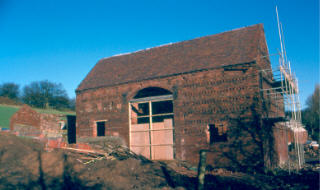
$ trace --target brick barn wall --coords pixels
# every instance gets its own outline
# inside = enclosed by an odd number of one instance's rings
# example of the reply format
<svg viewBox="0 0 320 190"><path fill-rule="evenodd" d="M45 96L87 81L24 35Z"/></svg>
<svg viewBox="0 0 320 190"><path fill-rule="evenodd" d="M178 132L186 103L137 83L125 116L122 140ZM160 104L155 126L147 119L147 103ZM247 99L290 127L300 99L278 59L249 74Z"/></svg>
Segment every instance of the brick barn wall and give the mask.
<svg viewBox="0 0 320 190"><path fill-rule="evenodd" d="M77 135L81 137L88 136L96 136L96 121L102 120L106 121L106 134L121 137L129 147L129 107L128 102L135 96L138 91L148 87L158 87L166 89L173 93L174 119L174 126L175 158L190 161L194 163L198 163L198 153L200 149L210 149L211 153L208 156L208 163L220 165L229 165L224 157L223 153L231 150L226 148L227 142L220 142L209 145L208 132L207 128L208 124L220 125L227 128L231 125L230 118L236 118L240 116L252 116L251 107L254 103L258 114L267 114L280 110L279 116L284 115L283 110L277 108L272 99L268 99L267 106L264 105L266 95L260 92L260 89L270 87L270 84L263 80L260 74L261 69L271 69L264 33L260 33L260 40L255 52L251 52L257 55L256 59L252 64L236 65L173 76L123 84L114 86L86 90L77 93L76 107L77 117ZM284 139L275 133L273 137L280 138ZM253 151L260 147L249 147ZM249 134L244 137L250 142ZM265 143L273 144L272 140ZM271 74L268 78L272 80Z"/></svg>
<svg viewBox="0 0 320 190"><path fill-rule="evenodd" d="M264 33L259 34L261 35L258 48L257 47L258 55L256 59L257 64L261 72L259 73L260 77L260 84L259 84L261 89L271 89L272 87L270 82L273 82L273 78L271 68L271 63L269 57L268 49ZM260 95L262 106L261 104L262 109L267 110L263 114L264 117L270 117L268 118L277 117L284 117L284 109L283 102L281 97L278 97L278 101L275 100L275 95L269 95L275 92L271 90L267 90L269 91L264 91L260 93ZM262 73L262 70L266 71Z"/></svg>
<svg viewBox="0 0 320 190"><path fill-rule="evenodd" d="M237 117L243 110L250 110L253 98L259 96L259 84L257 70L254 64L245 71L235 69L226 71L225 69L221 68L201 72L197 72L164 78L157 79L125 84L117 86L101 88L93 90L88 90L77 94L77 135L81 137L96 135L96 121L105 120L107 135L120 136L126 143L129 147L129 126L128 103L135 95L140 90L149 87L160 87L169 90L173 93L174 98L173 102L174 106L174 119L175 157L184 160L188 160L194 162L198 162L198 151L203 148L209 148L207 136L207 124L223 125L227 127L230 117Z"/></svg>

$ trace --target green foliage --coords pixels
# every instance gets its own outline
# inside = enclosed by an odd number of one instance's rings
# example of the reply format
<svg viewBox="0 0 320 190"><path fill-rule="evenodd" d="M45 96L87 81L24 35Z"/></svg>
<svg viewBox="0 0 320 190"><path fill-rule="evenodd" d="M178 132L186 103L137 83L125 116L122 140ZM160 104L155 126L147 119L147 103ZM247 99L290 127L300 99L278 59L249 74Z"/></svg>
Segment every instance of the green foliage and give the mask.
<svg viewBox="0 0 320 190"><path fill-rule="evenodd" d="M9 128L10 126L10 119L13 114L20 109L19 108L18 106L14 106L0 105L0 127L5 128Z"/></svg>
<svg viewBox="0 0 320 190"><path fill-rule="evenodd" d="M313 140L319 140L320 124L320 119L319 121L320 113L320 107L319 109L320 101L320 85L318 84L315 89L314 93L310 96L308 98L306 104L307 104L307 108L306 109L302 111L302 123L305 125L308 132L311 136Z"/></svg>
<svg viewBox="0 0 320 190"><path fill-rule="evenodd" d="M8 82L9 83L4 83L1 85L0 86L0 96L5 97L7 97L14 100L18 99L19 95L19 85L18 85L14 83Z"/></svg>

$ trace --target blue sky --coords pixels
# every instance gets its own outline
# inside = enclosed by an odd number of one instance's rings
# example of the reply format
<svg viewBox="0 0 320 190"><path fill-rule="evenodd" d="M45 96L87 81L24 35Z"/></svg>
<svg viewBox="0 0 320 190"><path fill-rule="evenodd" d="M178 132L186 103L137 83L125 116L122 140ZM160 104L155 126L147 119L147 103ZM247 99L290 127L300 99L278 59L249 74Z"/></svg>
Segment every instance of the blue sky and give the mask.
<svg viewBox="0 0 320 190"><path fill-rule="evenodd" d="M312 94L315 86L319 81L319 0L253 0L199 1L177 0L113 1L93 0L89 1L79 0L0 0L0 84L4 82L15 82L23 86L33 81L48 80L63 84L70 97L75 97L75 90L80 83L99 59L122 53L131 52L172 42L177 42L207 35L214 34L263 22L270 55L276 53L280 47L276 20L275 5L278 5L279 15L283 25L287 54L293 69L298 77L301 94L301 101L304 105L306 98Z"/></svg>

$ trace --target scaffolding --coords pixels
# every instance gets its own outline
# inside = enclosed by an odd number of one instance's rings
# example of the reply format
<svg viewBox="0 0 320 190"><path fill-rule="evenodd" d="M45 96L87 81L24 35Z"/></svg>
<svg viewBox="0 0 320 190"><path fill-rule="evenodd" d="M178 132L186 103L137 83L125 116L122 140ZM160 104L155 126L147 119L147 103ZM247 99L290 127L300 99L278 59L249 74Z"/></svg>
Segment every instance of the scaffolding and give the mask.
<svg viewBox="0 0 320 190"><path fill-rule="evenodd" d="M271 69L264 69L260 71L264 79L269 79L268 85L262 85L261 90L262 95L265 96L264 100L270 104L268 118L282 117L284 120L283 124L284 124L286 129L293 131L293 139L294 145L289 144L288 159L288 167L289 171L292 169L301 169L304 163L304 150L302 138L298 131L304 130L304 129L301 123L301 110L299 94L298 80L295 74L291 70L291 66L290 61L287 60L287 56L284 42L282 25L279 21L278 11L276 6L276 11L277 17L278 27L280 42L280 52L277 53L278 57L278 62L277 66Z"/></svg>
<svg viewBox="0 0 320 190"><path fill-rule="evenodd" d="M264 101L269 103L272 102L272 104L269 108L268 118L275 118L282 117L284 120L283 124L285 125L286 129L293 131L293 138L294 144L293 148L294 154L291 152L289 152L289 169L294 167L295 168L300 169L304 163L304 153L302 137L298 134L303 128L301 121L301 109L299 95L298 81L294 74L291 73L290 64L286 64L280 56L279 62L279 66L273 69L266 70L261 70L261 72L266 79L271 74L273 75L272 82L270 86L264 85L261 91L265 97Z"/></svg>

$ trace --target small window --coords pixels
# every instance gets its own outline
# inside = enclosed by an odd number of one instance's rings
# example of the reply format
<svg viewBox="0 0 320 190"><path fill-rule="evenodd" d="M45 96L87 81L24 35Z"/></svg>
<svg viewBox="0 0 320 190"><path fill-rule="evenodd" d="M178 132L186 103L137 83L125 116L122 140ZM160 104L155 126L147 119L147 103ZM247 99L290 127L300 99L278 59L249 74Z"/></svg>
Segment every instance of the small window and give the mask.
<svg viewBox="0 0 320 190"><path fill-rule="evenodd" d="M173 115L165 115L161 116L156 116L152 117L152 122L156 123L157 122L164 122L165 119L173 119Z"/></svg>
<svg viewBox="0 0 320 190"><path fill-rule="evenodd" d="M173 104L171 100L170 101L166 101L152 102L152 113L153 115L158 114L174 113L173 112Z"/></svg>
<svg viewBox="0 0 320 190"><path fill-rule="evenodd" d="M150 122L150 118L148 117L140 117L142 118L138 118L137 121L138 124L142 124L149 123Z"/></svg>
<svg viewBox="0 0 320 190"><path fill-rule="evenodd" d="M132 105L132 110L139 116L148 116L149 114L149 104L147 103L140 103L136 105L134 105L136 106Z"/></svg>
<svg viewBox="0 0 320 190"><path fill-rule="evenodd" d="M103 121L101 122L97 122L97 136L105 136L105 122Z"/></svg>
<svg viewBox="0 0 320 190"><path fill-rule="evenodd" d="M147 103L142 103L137 106L139 106L139 110L137 111L139 111L138 116L144 116L149 115L149 104Z"/></svg>
<svg viewBox="0 0 320 190"><path fill-rule="evenodd" d="M209 136L210 141L209 139L210 144L213 144L215 142L226 142L227 140L227 133L226 126L225 126L222 124L213 125L215 124L209 124L208 126Z"/></svg>

